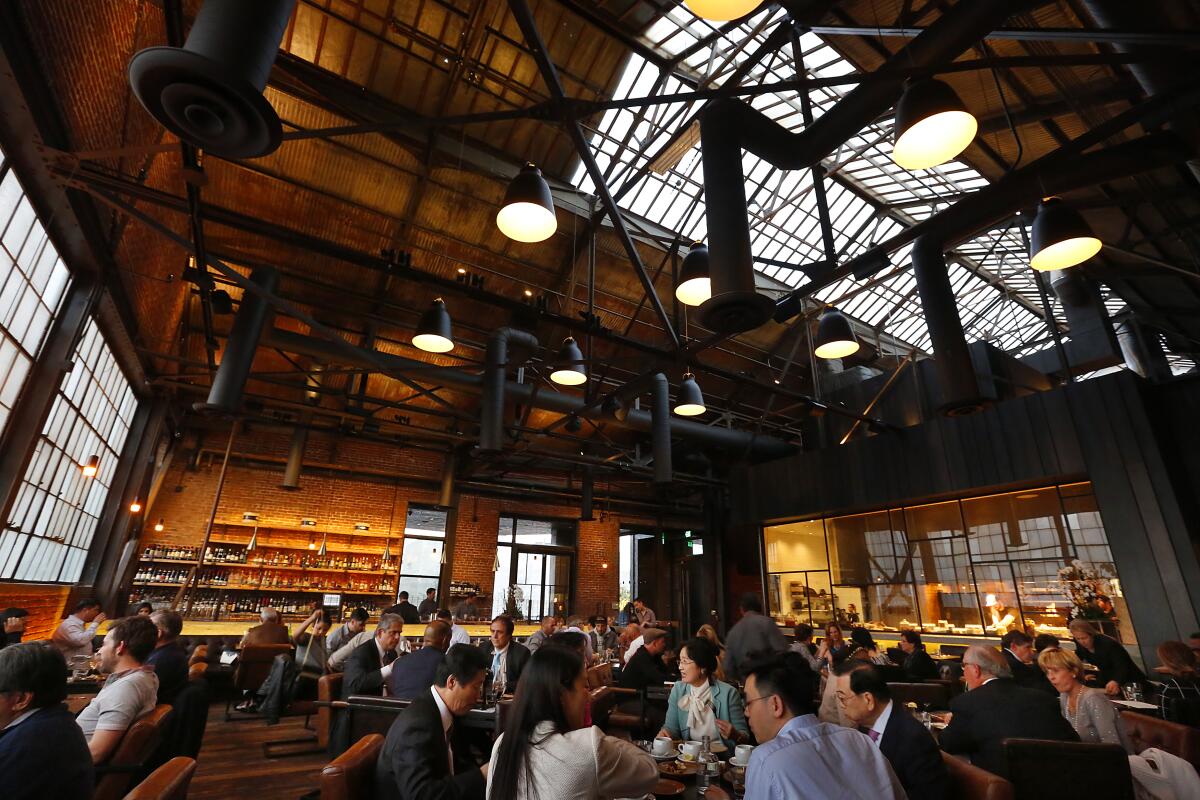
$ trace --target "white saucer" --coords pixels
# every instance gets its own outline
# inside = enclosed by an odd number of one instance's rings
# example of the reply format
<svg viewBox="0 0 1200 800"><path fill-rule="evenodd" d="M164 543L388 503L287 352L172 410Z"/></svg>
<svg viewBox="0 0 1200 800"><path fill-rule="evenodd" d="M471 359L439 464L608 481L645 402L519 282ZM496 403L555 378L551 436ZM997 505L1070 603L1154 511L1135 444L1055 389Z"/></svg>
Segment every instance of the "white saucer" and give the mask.
<svg viewBox="0 0 1200 800"><path fill-rule="evenodd" d="M732 757L728 760L728 764L735 767L744 768L748 766L748 761L744 762L739 761L736 757Z"/></svg>
<svg viewBox="0 0 1200 800"><path fill-rule="evenodd" d="M677 759L681 754L677 748L673 748L669 753L661 755L656 754L651 751L650 754L656 761L668 761Z"/></svg>

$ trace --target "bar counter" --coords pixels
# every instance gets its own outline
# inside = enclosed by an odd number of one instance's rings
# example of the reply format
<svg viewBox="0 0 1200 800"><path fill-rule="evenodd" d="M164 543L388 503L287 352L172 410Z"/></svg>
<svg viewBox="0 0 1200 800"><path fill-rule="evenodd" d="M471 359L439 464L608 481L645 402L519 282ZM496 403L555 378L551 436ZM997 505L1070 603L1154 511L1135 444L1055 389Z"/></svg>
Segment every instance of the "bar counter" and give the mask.
<svg viewBox="0 0 1200 800"><path fill-rule="evenodd" d="M257 621L218 621L184 620L182 636L209 636L216 635L227 636L240 635L258 623ZM482 621L462 625L471 637L486 637L490 635L490 621ZM518 637L527 637L538 629L538 625L518 623L515 627L514 635ZM425 622L405 625L405 636L420 636L425 626ZM298 622L287 622L288 628L296 628ZM378 620L372 620L367 624L372 627ZM107 623L101 627L100 632L107 630Z"/></svg>

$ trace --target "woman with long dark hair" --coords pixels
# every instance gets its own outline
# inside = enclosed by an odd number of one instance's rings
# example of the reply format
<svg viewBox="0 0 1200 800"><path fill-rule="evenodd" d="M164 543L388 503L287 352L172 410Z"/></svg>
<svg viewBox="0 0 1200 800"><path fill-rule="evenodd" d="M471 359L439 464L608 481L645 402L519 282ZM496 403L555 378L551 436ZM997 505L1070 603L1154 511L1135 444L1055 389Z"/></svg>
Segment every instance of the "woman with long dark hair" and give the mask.
<svg viewBox="0 0 1200 800"><path fill-rule="evenodd" d="M487 784L487 800L597 800L610 797L640 796L653 790L659 776L654 760L637 746L604 734L598 727L585 727L583 720L589 697L582 657L578 653L555 645L536 650L523 673L503 733L493 746Z"/></svg>

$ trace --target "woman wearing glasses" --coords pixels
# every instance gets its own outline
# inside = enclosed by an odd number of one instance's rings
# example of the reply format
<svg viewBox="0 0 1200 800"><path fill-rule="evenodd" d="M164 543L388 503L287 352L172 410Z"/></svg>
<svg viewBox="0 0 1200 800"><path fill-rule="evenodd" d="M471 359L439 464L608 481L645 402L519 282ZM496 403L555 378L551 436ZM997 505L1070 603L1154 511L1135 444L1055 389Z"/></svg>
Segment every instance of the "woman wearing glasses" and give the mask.
<svg viewBox="0 0 1200 800"><path fill-rule="evenodd" d="M668 702L666 720L660 736L697 741L707 734L715 742L719 740L728 748L750 739L742 697L735 687L716 679L717 661L717 650L707 639L694 638L687 641L681 649L678 663L682 679L673 686Z"/></svg>

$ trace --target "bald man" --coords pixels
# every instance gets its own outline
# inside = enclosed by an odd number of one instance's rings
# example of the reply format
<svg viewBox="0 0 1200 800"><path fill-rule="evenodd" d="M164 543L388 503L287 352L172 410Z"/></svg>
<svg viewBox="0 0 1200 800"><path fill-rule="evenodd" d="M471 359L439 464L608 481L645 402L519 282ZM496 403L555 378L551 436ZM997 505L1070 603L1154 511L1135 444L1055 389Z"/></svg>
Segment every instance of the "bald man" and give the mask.
<svg viewBox="0 0 1200 800"><path fill-rule="evenodd" d="M450 646L451 627L444 622L435 620L429 623L424 630L422 647L415 652L399 661L390 676L387 684L389 696L404 699L412 699L428 693L435 680L437 670Z"/></svg>

